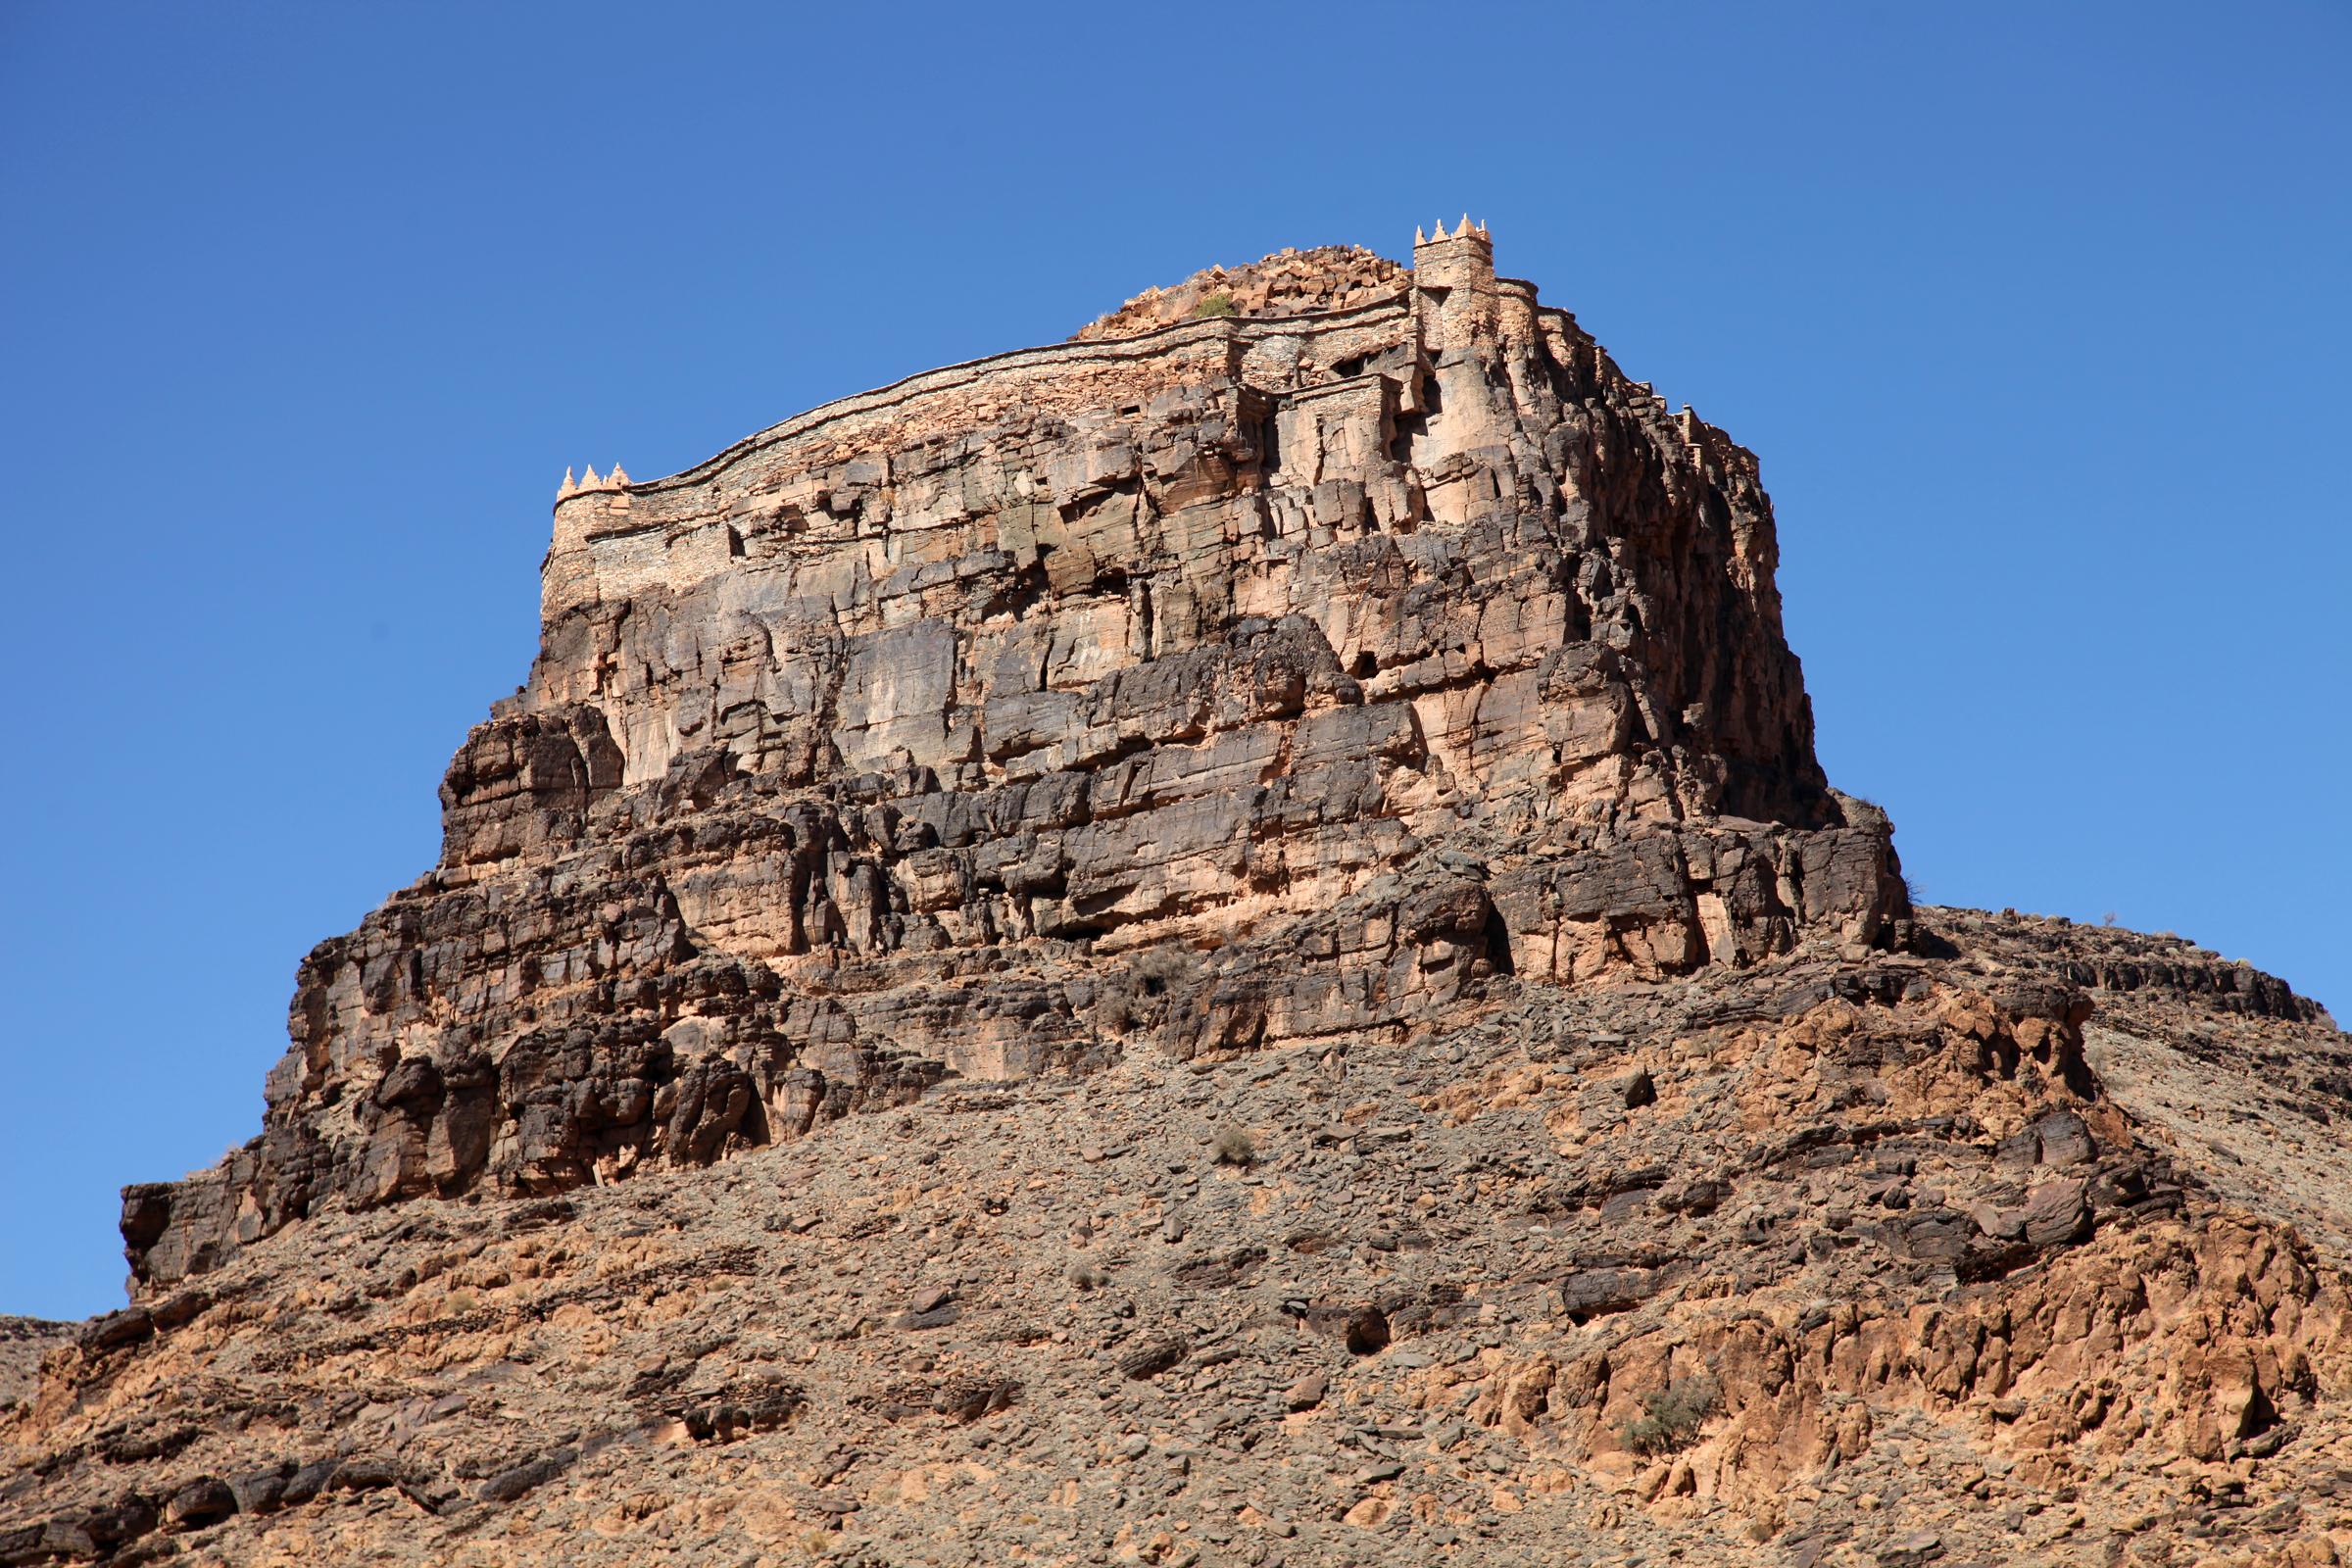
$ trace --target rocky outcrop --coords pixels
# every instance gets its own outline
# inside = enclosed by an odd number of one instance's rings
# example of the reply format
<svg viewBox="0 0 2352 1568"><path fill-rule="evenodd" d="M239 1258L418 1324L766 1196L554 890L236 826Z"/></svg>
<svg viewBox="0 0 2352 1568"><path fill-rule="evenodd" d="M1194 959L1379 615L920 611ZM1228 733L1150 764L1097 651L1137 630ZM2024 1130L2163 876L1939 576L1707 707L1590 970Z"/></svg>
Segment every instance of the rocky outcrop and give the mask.
<svg viewBox="0 0 2352 1568"><path fill-rule="evenodd" d="M2349 1043L2282 982L2175 938L1907 904L1883 813L1827 788L1773 592L1773 522L1749 455L1624 378L1569 318L1494 272L1483 230L1421 242L1410 270L1355 250L1288 253L1143 296L1062 344L938 371L801 416L671 479L566 475L544 571L541 658L449 766L437 868L303 962L262 1136L208 1173L125 1193L133 1301L84 1325L0 1324L0 1563L1125 1562L1160 1565L1684 1560L1766 1565L2334 1563L2351 1544Z"/></svg>
<svg viewBox="0 0 2352 1568"><path fill-rule="evenodd" d="M1085 1074L935 1086L919 1103L700 1170L655 1161L630 1180L507 1202L426 1196L396 1207L341 1205L47 1348L38 1395L0 1430L0 1561L615 1563L793 1560L1294 1565L1666 1561L1730 1564L2330 1562L2352 1544L2345 1155L2324 1129L2352 1100L2318 1081L2348 1044L2321 1020L2239 1011L2185 944L2059 922L1922 909L1921 953L1847 953L1835 941L1650 982L1498 979L1411 1027L1188 1060L1139 1049ZM1405 923L1475 947L1474 900L1436 882ZM1162 1010L1185 977L1165 956L1122 971L1119 1006ZM2261 1072L2209 1081L2216 1033L2268 1053ZM2080 989L2063 971L2101 955L2129 989Z"/></svg>
<svg viewBox="0 0 2352 1568"><path fill-rule="evenodd" d="M1817 933L1863 948L1900 939L1906 908L1884 815L1826 788L1773 586L1774 526L1752 455L1625 377L1569 317L1494 271L1489 236L1469 225L1417 246L1411 270L1354 251L1292 253L1142 299L1069 343L931 373L788 420L673 478L566 486L543 575L544 646L526 688L470 736L447 773L441 865L304 963L261 1138L206 1175L129 1191L122 1225L136 1278L166 1285L323 1205L368 1206L426 1192L544 1192L793 1136L855 1107L904 1102L945 1076L998 1080L1103 1062L1140 1037L1181 1054L1410 1026L1501 975L1582 982L1750 964ZM1165 948L1149 981L1130 981L1130 955Z"/></svg>
<svg viewBox="0 0 2352 1568"><path fill-rule="evenodd" d="M41 1360L49 1350L65 1347L74 1336L74 1325L20 1316L0 1316L0 1416L25 1402L36 1387Z"/></svg>
<svg viewBox="0 0 2352 1568"><path fill-rule="evenodd" d="M1237 268L1211 267L1171 288L1152 288L1074 334L1072 341L1095 341L1135 336L1158 327L1226 316L1260 318L1322 314L1388 302L1412 287L1412 270L1363 248L1329 246L1302 251L1288 250Z"/></svg>

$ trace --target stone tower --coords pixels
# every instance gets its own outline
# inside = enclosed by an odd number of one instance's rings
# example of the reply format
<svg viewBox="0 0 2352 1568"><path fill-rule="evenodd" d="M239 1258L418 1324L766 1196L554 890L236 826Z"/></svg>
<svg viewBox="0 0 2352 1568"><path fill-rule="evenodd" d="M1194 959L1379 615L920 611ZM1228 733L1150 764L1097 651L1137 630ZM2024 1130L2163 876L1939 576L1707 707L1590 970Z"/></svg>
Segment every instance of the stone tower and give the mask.
<svg viewBox="0 0 2352 1568"><path fill-rule="evenodd" d="M1423 341L1434 357L1460 357L1477 342L1494 338L1497 324L1497 290L1491 234L1483 227L1474 227L1465 215L1458 229L1449 235L1441 221L1434 235L1424 238L1417 231L1414 249L1414 277Z"/></svg>

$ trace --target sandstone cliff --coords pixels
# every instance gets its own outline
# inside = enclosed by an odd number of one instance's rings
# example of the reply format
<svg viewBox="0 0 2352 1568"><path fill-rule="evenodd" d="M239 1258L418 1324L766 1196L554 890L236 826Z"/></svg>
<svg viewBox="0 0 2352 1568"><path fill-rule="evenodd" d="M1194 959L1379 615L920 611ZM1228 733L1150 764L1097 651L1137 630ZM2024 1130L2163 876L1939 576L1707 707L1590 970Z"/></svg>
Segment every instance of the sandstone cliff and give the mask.
<svg viewBox="0 0 2352 1568"><path fill-rule="evenodd" d="M132 1192L122 1223L138 1278L170 1283L323 1205L365 1207L425 1193L555 1191L657 1161L699 1163L953 1078L998 1080L1106 1062L1141 1036L1176 1055L1411 1027L1499 974L1576 982L1748 964L1817 932L1865 948L1897 938L1906 906L1884 816L1826 788L1773 584L1776 537L1752 455L1625 377L1571 318L1494 272L1489 236L1469 227L1418 245L1410 271L1356 251L1278 258L1138 302L1069 343L937 371L788 420L673 478L567 490L543 573L544 645L526 688L470 736L447 774L442 864L304 964L262 1137L206 1177Z"/></svg>
<svg viewBox="0 0 2352 1568"><path fill-rule="evenodd" d="M1343 248L1277 255L1139 297L1063 343L936 371L797 416L669 479L566 478L543 573L541 657L450 765L440 864L303 963L261 1136L207 1173L125 1192L132 1304L77 1329L18 1323L1 1348L0 1563L2328 1563L2352 1543L2349 1042L2283 983L2177 939L1909 905L1882 812L1828 788L1774 591L1775 535L1752 455L1624 376L1569 316L1494 272L1489 236L1468 224L1416 244L1412 268Z"/></svg>

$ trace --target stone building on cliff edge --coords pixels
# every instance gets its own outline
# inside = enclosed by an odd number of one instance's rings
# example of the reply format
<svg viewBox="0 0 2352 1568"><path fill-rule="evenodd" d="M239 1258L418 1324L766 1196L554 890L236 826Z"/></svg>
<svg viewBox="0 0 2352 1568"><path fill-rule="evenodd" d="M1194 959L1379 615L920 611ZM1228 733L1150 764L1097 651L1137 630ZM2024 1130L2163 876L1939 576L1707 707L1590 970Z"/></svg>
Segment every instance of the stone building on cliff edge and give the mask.
<svg viewBox="0 0 2352 1568"><path fill-rule="evenodd" d="M1626 377L1572 318L1494 270L1490 234L1469 222L1417 239L1410 270L1357 249L1290 252L1144 296L1065 342L935 370L786 419L669 478L566 477L542 576L543 644L527 684L470 735L447 773L441 863L304 962L261 1136L205 1174L128 1190L122 1226L137 1280L168 1284L327 1203L369 1207L424 1193L547 1192L796 1136L860 1106L912 1101L945 1076L999 1081L1100 1064L1140 1044L1185 1056L1418 1029L1503 979L1577 984L1749 964L1814 940L1857 951L1902 942L1910 913L1883 814L1827 787L1774 586L1775 529L1752 453Z"/></svg>

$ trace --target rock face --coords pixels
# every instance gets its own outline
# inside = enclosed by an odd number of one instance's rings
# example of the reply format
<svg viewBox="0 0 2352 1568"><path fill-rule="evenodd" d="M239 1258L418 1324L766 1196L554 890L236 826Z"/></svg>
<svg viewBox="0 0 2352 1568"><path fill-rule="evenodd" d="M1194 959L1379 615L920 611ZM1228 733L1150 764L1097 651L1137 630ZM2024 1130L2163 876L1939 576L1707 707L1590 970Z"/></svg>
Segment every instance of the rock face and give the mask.
<svg viewBox="0 0 2352 1568"><path fill-rule="evenodd" d="M447 773L442 864L304 963L262 1137L204 1177L130 1191L122 1224L135 1276L166 1285L323 1205L367 1207L424 1193L547 1192L800 1135L856 1107L909 1101L943 1078L1005 1080L1107 1062L1140 1037L1179 1055L1412 1027L1500 975L1587 984L1751 964L1818 933L1863 947L1900 940L1907 908L1884 815L1826 787L1773 585L1776 537L1752 455L1625 377L1569 317L1494 271L1489 235L1471 227L1417 244L1411 270L1357 251L1293 253L1140 300L1065 344L940 370L785 421L685 473L645 484L596 477L561 497L543 578L543 647L527 687L471 735Z"/></svg>
<svg viewBox="0 0 2352 1568"><path fill-rule="evenodd" d="M303 964L262 1136L205 1174L125 1193L132 1303L87 1324L0 1323L0 1565L172 1559L196 1564L1142 1563L1173 1568L1671 1561L1765 1565L2331 1563L2352 1546L2351 1041L2282 982L2174 938L1908 904L1882 813L1826 787L1773 592L1773 526L1750 455L1633 382L1465 228L1418 244L1410 270L1357 250L1288 253L1142 296L1061 345L938 371L789 420L672 479L566 478L545 569L542 657L449 768L441 864Z"/></svg>

